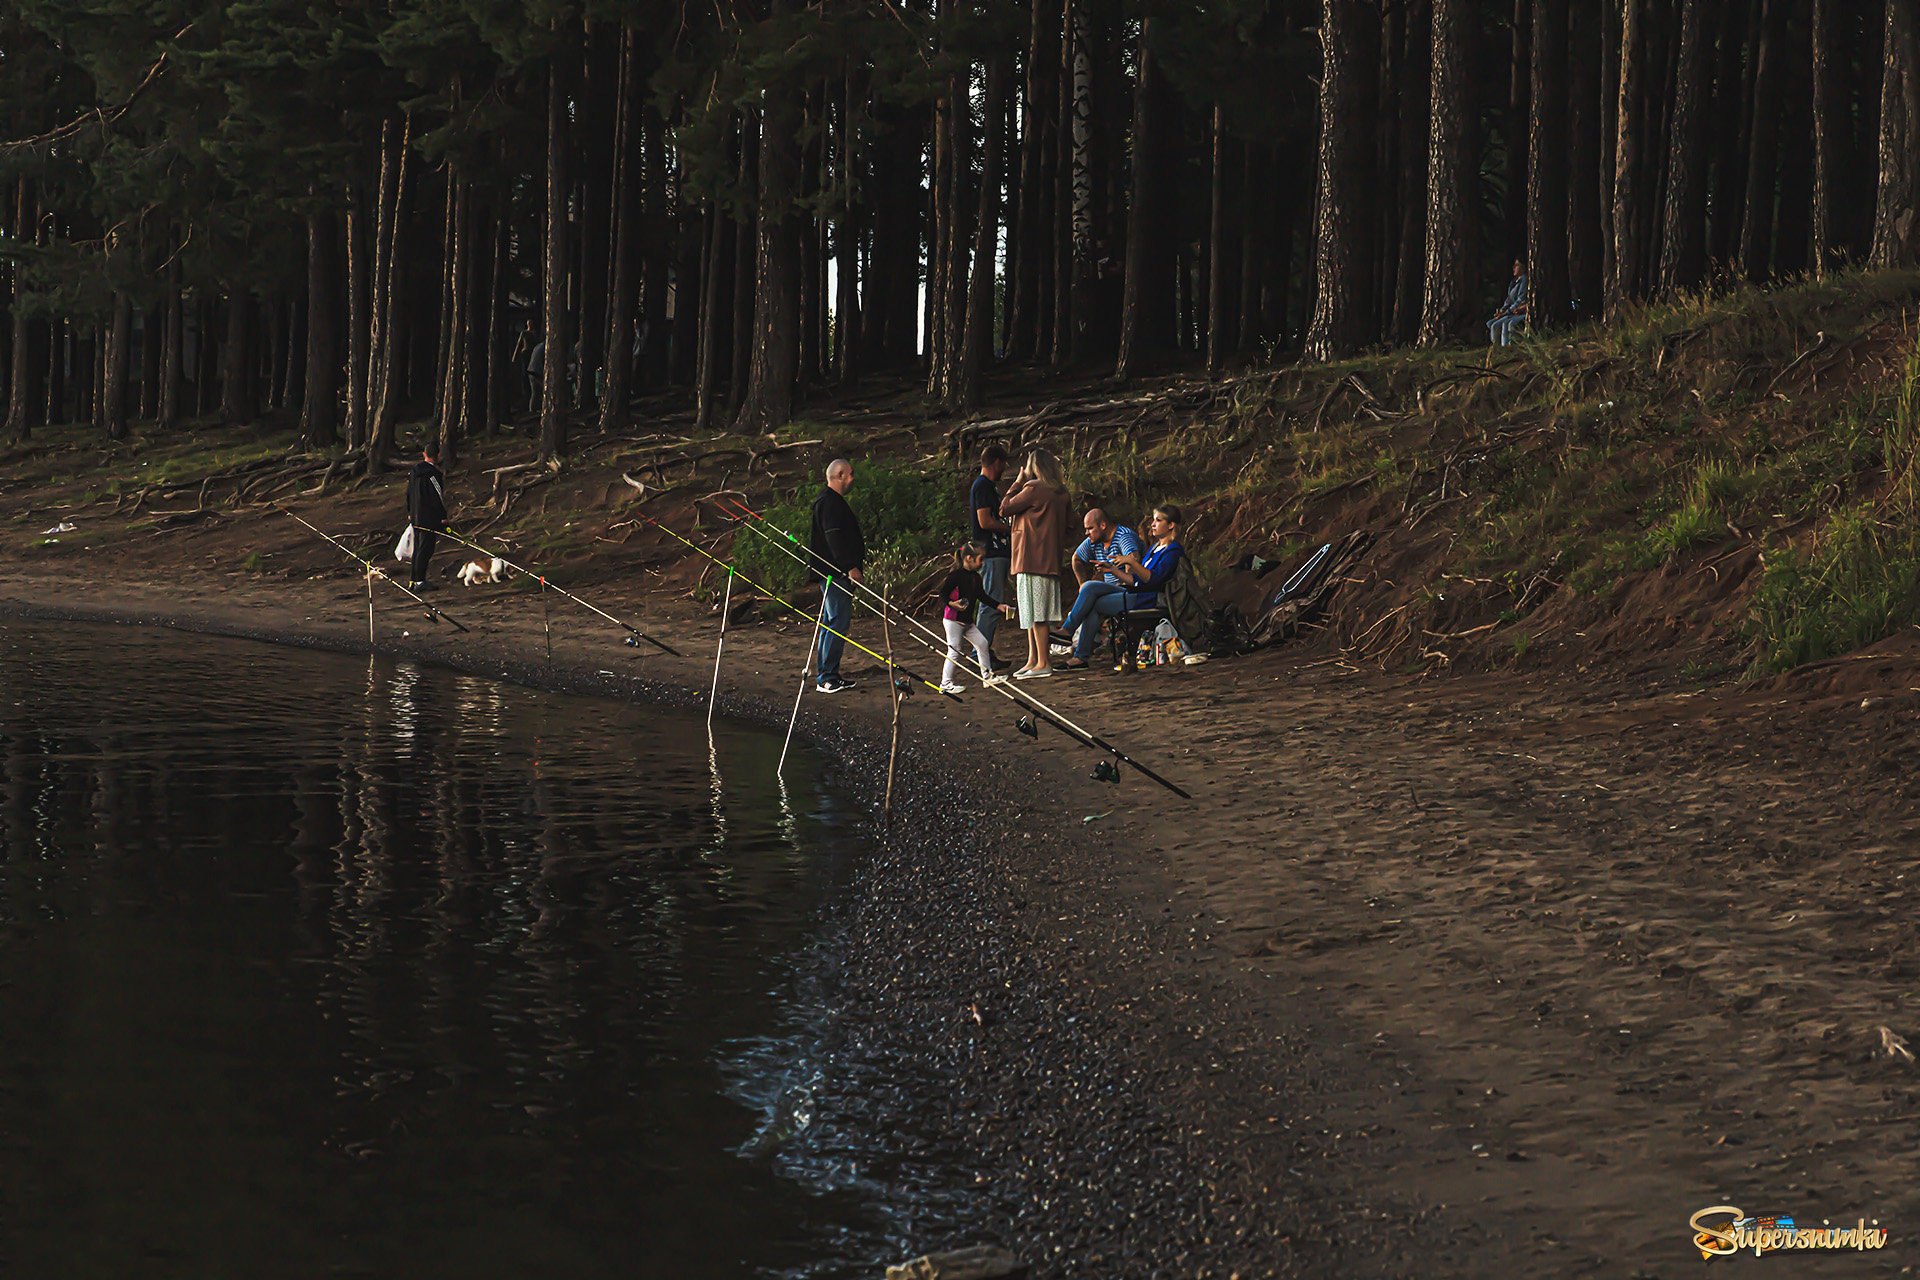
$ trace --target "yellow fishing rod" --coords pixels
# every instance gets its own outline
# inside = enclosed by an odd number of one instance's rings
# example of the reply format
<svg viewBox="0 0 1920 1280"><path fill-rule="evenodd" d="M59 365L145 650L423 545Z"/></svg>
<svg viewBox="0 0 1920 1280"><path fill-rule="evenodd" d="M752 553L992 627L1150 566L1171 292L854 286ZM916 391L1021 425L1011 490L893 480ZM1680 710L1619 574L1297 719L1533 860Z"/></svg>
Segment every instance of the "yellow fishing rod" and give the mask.
<svg viewBox="0 0 1920 1280"><path fill-rule="evenodd" d="M738 568L714 555L652 517L642 514L638 516L718 566L739 577L742 582L801 618L805 619L805 613L745 575ZM938 685L915 672L894 662L836 630L818 622L816 626L879 661L890 671L897 671L925 685L932 690L956 701L960 700L957 695L948 693Z"/></svg>
<svg viewBox="0 0 1920 1280"><path fill-rule="evenodd" d="M445 622L465 634L470 630L400 583L372 561L364 557L275 501L273 507L294 520L360 564L369 577L376 577L386 582L424 608L430 620Z"/></svg>
<svg viewBox="0 0 1920 1280"><path fill-rule="evenodd" d="M515 571L536 579L544 589L549 589L622 628L628 633L626 643L631 646L642 640L676 657L684 656L670 646L654 638L623 620L559 586L535 570L518 564L493 550L442 529L436 532L456 543L498 560Z"/></svg>

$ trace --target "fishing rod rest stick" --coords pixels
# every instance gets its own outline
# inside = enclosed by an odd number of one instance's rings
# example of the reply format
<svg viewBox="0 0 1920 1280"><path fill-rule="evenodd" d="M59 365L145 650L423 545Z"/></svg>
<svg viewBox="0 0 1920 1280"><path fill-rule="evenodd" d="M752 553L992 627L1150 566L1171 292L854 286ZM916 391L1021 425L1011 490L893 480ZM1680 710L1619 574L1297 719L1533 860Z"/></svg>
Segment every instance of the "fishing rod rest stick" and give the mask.
<svg viewBox="0 0 1920 1280"><path fill-rule="evenodd" d="M776 777L781 774L797 721L797 716L807 681L811 677L815 654L818 646L820 631L824 624L824 615L826 608L826 595L823 587L822 600L814 633L798 686L780 759L776 767ZM833 581L829 577L826 586L830 587Z"/></svg>
<svg viewBox="0 0 1920 1280"><path fill-rule="evenodd" d="M725 639L730 613L730 597L733 574L729 569L723 602L722 619L716 651L713 679L709 699L708 729L711 733L717 695L717 688Z"/></svg>

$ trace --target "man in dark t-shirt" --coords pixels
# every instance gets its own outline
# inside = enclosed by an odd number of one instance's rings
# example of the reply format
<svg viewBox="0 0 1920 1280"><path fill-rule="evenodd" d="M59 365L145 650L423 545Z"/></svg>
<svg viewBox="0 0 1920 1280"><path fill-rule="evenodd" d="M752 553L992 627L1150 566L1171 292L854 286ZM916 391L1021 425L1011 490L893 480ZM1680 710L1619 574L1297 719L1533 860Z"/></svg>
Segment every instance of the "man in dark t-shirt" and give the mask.
<svg viewBox="0 0 1920 1280"><path fill-rule="evenodd" d="M411 471L406 497L407 516L414 535L410 588L416 591L431 589L426 574L437 543L437 534L446 526L447 514L444 498L444 478L437 465L439 450L438 440L429 439L424 446L421 460Z"/></svg>
<svg viewBox="0 0 1920 1280"><path fill-rule="evenodd" d="M1006 600L1011 558L1010 527L998 514L1000 499L996 484L1004 473L1007 457L1000 445L993 444L983 451L978 472L972 479L968 498L969 522L973 540L987 548L980 573L986 597L995 600ZM978 608L976 626L987 641L990 656L999 612L983 601ZM1002 664L994 658L996 668Z"/></svg>

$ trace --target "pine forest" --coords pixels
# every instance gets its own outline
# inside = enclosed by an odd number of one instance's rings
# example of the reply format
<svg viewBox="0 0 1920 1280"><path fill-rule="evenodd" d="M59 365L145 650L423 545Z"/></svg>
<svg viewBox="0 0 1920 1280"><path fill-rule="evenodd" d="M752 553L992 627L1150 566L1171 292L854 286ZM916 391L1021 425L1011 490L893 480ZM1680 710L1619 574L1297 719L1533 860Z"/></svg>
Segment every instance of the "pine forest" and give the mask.
<svg viewBox="0 0 1920 1280"><path fill-rule="evenodd" d="M932 404L965 412L995 372L1112 374L1339 356L1383 345L1479 343L1520 262L1535 333L1718 284L1920 260L1920 0L1022 0L732 0L714 4L595 0L11 0L0 20L0 342L5 436L81 422L119 439L131 422L243 421L278 413L309 447L343 446L372 471L396 457L396 424L425 422L451 454L472 437L523 429L552 460L584 429L621 429L640 395L683 394L703 428L772 431L825 389L877 374L923 381Z"/></svg>

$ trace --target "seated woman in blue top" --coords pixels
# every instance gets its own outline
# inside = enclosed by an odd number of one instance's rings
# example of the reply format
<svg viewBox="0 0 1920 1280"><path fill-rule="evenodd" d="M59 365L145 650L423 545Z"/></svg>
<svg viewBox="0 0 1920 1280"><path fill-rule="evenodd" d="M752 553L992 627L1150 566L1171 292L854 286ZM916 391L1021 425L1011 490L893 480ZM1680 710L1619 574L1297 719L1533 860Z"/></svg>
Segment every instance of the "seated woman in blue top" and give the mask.
<svg viewBox="0 0 1920 1280"><path fill-rule="evenodd" d="M1075 636L1075 653L1067 669L1085 669L1097 640L1097 618L1116 616L1130 610L1157 608L1159 590L1173 574L1183 553L1178 537L1181 514L1177 506L1163 504L1154 508L1147 526L1149 549L1142 555L1123 553L1114 555L1106 564L1109 574L1119 582L1091 582L1084 584L1062 628Z"/></svg>

